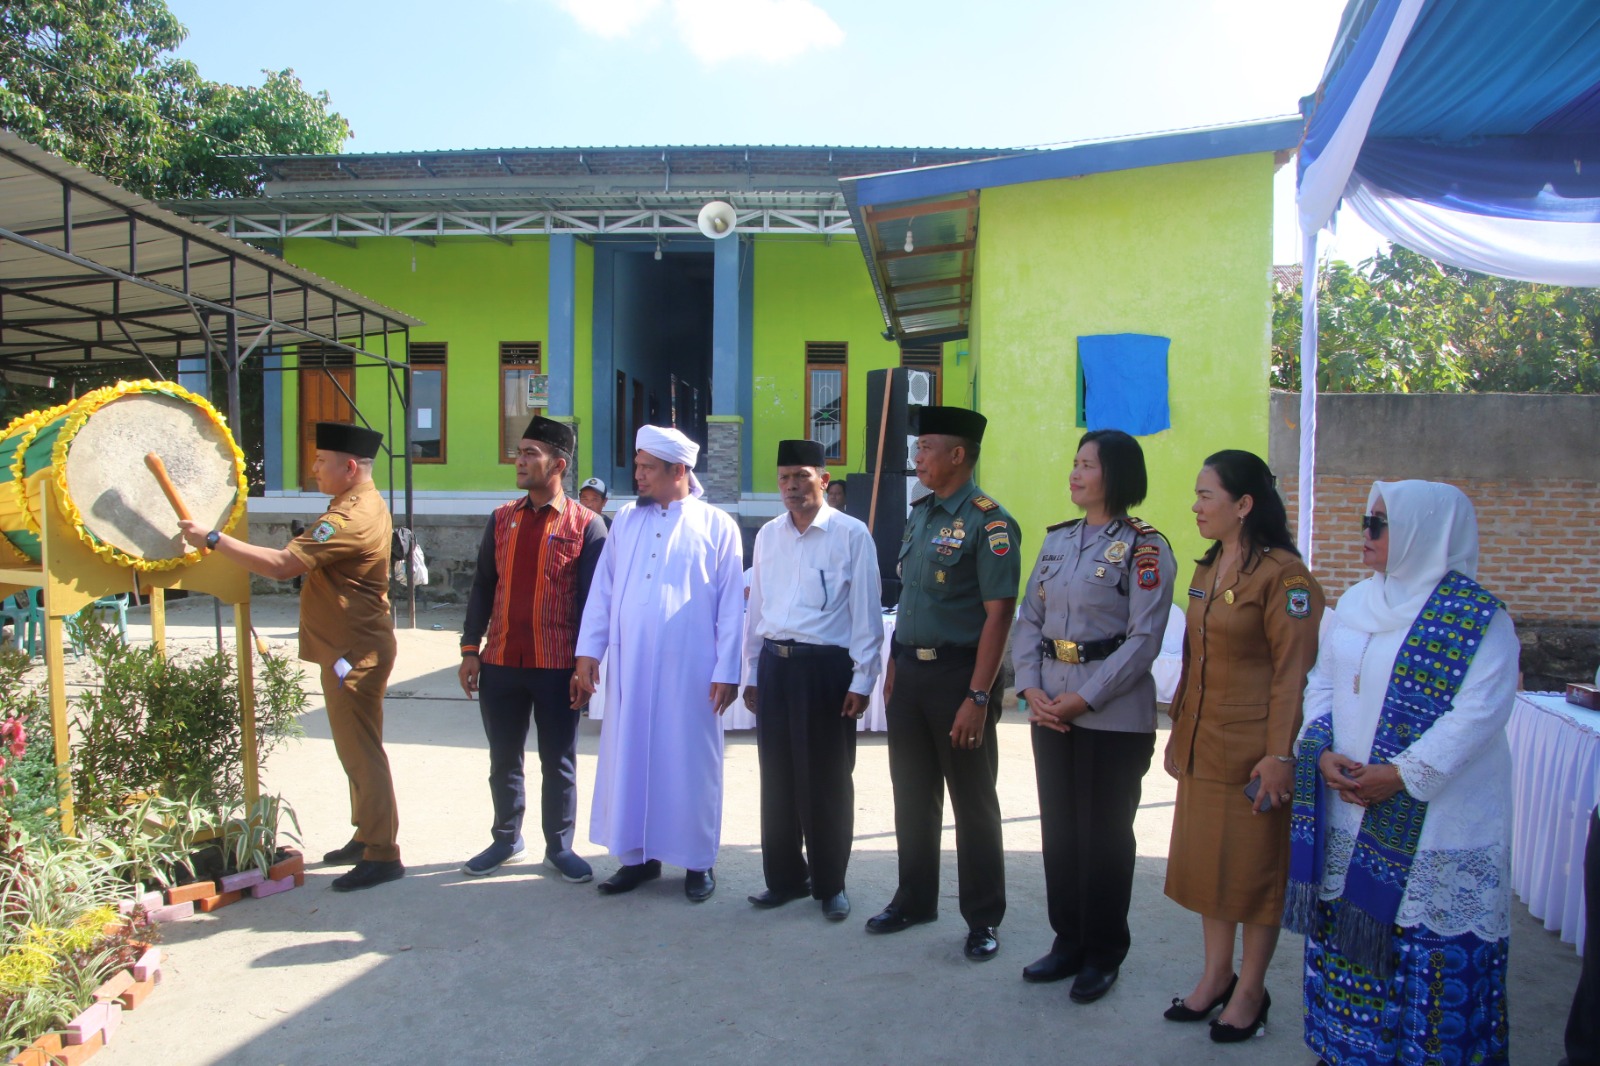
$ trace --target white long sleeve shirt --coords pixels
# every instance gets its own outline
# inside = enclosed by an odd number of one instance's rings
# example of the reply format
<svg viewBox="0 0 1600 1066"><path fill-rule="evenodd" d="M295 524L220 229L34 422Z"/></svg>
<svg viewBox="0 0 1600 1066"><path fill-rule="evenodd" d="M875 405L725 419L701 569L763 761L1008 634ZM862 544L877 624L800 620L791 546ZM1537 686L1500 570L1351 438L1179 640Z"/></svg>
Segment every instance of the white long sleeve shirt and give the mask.
<svg viewBox="0 0 1600 1066"><path fill-rule="evenodd" d="M805 531L799 531L787 511L762 527L755 538L745 634L746 676L753 679L764 639L786 640L848 649L853 667L850 691L869 696L880 672L883 635L880 575L875 544L864 523L824 504Z"/></svg>

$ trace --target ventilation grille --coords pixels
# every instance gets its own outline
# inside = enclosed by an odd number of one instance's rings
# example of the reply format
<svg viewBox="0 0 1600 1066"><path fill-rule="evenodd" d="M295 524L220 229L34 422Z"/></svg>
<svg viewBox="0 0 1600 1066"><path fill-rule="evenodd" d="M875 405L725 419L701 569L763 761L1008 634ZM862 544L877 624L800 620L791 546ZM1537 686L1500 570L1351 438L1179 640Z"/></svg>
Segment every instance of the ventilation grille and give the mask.
<svg viewBox="0 0 1600 1066"><path fill-rule="evenodd" d="M448 345L443 342L428 342L424 343L414 342L408 346L409 361L412 366L441 366L446 363Z"/></svg>
<svg viewBox="0 0 1600 1066"><path fill-rule="evenodd" d="M806 342L806 360L808 364L838 364L847 362L848 342Z"/></svg>
<svg viewBox="0 0 1600 1066"><path fill-rule="evenodd" d="M502 366L532 365L536 366L541 362L542 346L540 342L501 342L499 348L500 362Z"/></svg>

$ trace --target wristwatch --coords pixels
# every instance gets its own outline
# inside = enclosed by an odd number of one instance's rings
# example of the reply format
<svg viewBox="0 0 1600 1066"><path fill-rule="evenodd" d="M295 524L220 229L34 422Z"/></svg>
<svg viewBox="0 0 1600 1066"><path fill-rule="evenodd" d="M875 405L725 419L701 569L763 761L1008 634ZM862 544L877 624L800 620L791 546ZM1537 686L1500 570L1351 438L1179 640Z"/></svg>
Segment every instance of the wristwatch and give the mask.
<svg viewBox="0 0 1600 1066"><path fill-rule="evenodd" d="M966 698L979 707L985 707L988 703L990 699L990 693L981 690L971 689L966 693Z"/></svg>
<svg viewBox="0 0 1600 1066"><path fill-rule="evenodd" d="M205 544L208 549L216 551L221 535L220 531L213 530L208 532L205 538Z"/></svg>

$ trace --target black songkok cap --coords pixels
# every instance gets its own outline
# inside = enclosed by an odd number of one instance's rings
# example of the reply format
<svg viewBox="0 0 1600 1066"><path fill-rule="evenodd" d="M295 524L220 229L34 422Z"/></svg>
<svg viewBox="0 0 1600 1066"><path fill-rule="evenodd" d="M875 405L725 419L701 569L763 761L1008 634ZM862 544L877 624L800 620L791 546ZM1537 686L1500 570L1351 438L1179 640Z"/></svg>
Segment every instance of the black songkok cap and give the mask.
<svg viewBox="0 0 1600 1066"><path fill-rule="evenodd" d="M317 422L315 430L315 445L317 449L344 453L367 459L376 458L384 438L377 431L353 424L337 422Z"/></svg>
<svg viewBox="0 0 1600 1066"><path fill-rule="evenodd" d="M522 438L544 443L570 457L575 450L576 436L573 427L568 424L541 416L535 416L524 431Z"/></svg>
<svg viewBox="0 0 1600 1066"><path fill-rule="evenodd" d="M949 406L914 406L912 418L914 433L918 435L946 435L959 437L981 444L987 423L986 417L972 410Z"/></svg>
<svg viewBox="0 0 1600 1066"><path fill-rule="evenodd" d="M824 467L826 462L824 446L816 441L805 439L781 440L778 445L777 454L777 467L799 466Z"/></svg>

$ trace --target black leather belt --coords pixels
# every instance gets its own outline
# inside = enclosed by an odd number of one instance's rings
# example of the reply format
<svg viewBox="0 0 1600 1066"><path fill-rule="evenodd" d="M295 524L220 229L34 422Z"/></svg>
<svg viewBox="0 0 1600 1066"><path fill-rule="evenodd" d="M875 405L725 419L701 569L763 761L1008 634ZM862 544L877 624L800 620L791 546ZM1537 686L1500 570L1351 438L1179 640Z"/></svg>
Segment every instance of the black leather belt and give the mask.
<svg viewBox="0 0 1600 1066"><path fill-rule="evenodd" d="M831 654L848 653L847 649L831 646L808 644L790 640L780 641L763 637L764 648L780 658L793 658Z"/></svg>
<svg viewBox="0 0 1600 1066"><path fill-rule="evenodd" d="M905 657L923 662L936 661L968 661L976 659L978 648L973 646L917 647L895 641L894 648L896 657Z"/></svg>
<svg viewBox="0 0 1600 1066"><path fill-rule="evenodd" d="M1079 664L1106 658L1126 641L1126 636L1118 636L1102 640L1078 642L1073 641L1044 639L1040 641L1040 650L1049 658L1068 663Z"/></svg>

